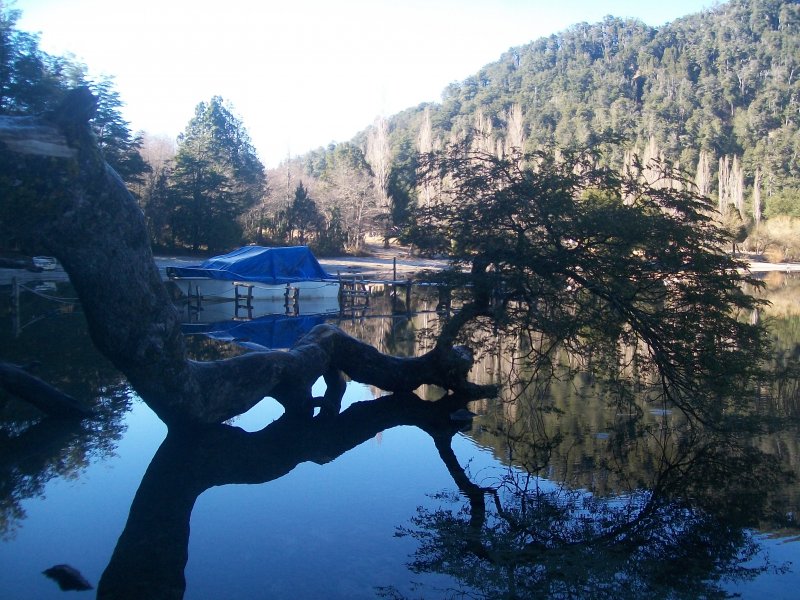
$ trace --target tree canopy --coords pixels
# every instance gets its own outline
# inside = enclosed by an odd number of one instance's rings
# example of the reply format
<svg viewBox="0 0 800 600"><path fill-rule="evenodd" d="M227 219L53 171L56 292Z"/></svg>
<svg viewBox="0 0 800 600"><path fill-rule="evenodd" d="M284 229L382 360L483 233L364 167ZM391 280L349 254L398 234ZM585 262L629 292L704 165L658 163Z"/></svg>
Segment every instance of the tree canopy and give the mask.
<svg viewBox="0 0 800 600"><path fill-rule="evenodd" d="M243 124L221 97L215 96L208 102L198 103L194 115L183 134L179 137L171 188L176 216L175 222L177 236L195 251L204 245L213 250L223 249L238 244L243 235L236 218L259 200L265 191L266 181L263 166L259 160Z"/></svg>
<svg viewBox="0 0 800 600"><path fill-rule="evenodd" d="M758 212L750 200L757 194L768 211L789 210L783 198L789 197L794 205L800 198L800 160L800 117L796 109L800 88L797 72L800 67L800 5L794 0L733 0L656 28L633 19L609 17L598 23L576 23L565 30L513 48L463 81L451 83L444 91L441 103L420 105L391 117L388 135L396 157L403 139L417 138L417 148L423 153L464 136L479 123L492 150L513 147L521 132L525 152L549 146L593 145L610 131L622 140L603 157L607 163L621 169L626 151L634 149L642 156L647 148L687 170L694 170L704 151L710 159L709 182L705 194L725 194L718 182L717 161L737 157L741 165L742 217L746 220Z"/></svg>
<svg viewBox="0 0 800 600"><path fill-rule="evenodd" d="M446 254L452 261L451 283L472 286L472 301L454 320L460 326L472 320L473 337L482 317L490 320L491 332L503 331L527 339L518 359L535 373L553 366L564 347L586 368L622 381L649 372L655 393L699 419L713 423L721 417L725 399L734 398L757 373L766 345L763 329L743 320L760 302L743 292L742 283L758 284L740 271L745 265L723 252L729 235L715 224L712 206L668 165L655 162L647 167L651 178L602 166L600 149L545 150L503 158L470 149L468 144L458 144L424 157L425 173L441 191L429 207L420 209L412 238L420 247Z"/></svg>
<svg viewBox="0 0 800 600"><path fill-rule="evenodd" d="M0 2L0 115L33 115L55 110L64 100L68 90L78 86L87 86L96 97L98 106L91 122L92 129L107 160L127 184L136 184L149 169L140 154L141 136L132 133L121 112L123 104L111 77L89 78L86 66L70 58L50 55L40 49L38 36L19 30L15 27L20 14L17 10L9 10ZM0 219L0 229L3 233L0 245L13 246L15 238L5 219Z"/></svg>

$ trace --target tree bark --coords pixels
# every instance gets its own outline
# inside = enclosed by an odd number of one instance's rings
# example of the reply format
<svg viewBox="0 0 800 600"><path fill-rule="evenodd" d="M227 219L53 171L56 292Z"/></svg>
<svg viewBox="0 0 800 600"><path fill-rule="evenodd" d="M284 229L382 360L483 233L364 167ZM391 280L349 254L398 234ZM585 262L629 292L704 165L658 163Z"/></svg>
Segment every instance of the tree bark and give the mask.
<svg viewBox="0 0 800 600"><path fill-rule="evenodd" d="M188 359L178 317L153 260L142 212L116 173L105 162L88 126L96 101L86 88L72 90L60 109L39 117L0 117L0 187L3 191L0 207L0 222L14 223L15 237L29 253L54 255L63 266L80 297L94 344L128 379L135 390L168 426L196 423L218 423L247 411L265 396L274 396L290 413L312 415L311 386L321 375L334 382L337 372L345 372L352 379L390 391L409 391L427 382L451 390L471 391L466 375L473 361L468 349L438 346L431 352L417 358L398 358L384 355L331 326L318 326L287 352L251 353L228 360L200 363ZM339 400L326 397L327 410L331 410Z"/></svg>

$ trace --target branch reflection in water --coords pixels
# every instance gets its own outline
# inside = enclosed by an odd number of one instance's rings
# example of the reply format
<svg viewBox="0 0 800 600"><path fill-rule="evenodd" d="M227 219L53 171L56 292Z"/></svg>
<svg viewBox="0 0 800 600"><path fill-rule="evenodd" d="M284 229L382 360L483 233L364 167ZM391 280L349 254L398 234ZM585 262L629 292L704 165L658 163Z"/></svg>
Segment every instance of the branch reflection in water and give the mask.
<svg viewBox="0 0 800 600"><path fill-rule="evenodd" d="M409 565L415 573L434 572L451 575L477 598L593 598L728 597L724 583L742 583L766 572L784 572L785 565L771 565L768 558L757 556L761 549L753 529L765 520L780 521L780 515L770 515L769 494L781 477L776 464L749 447L710 438L685 446L663 461L651 482L636 482L639 487L624 494L602 497L583 489L572 489L513 468L487 485L479 485L466 477L455 477L462 495L441 494L439 509L420 508L409 526L400 527L397 535L413 537L420 544ZM388 589L386 596L403 597Z"/></svg>
<svg viewBox="0 0 800 600"><path fill-rule="evenodd" d="M463 424L451 416L469 400L453 395L432 403L409 394L353 404L339 415L299 421L284 416L260 431L250 433L225 425L169 433L147 471L134 500L128 521L98 588L99 598L181 598L184 592L190 517L197 497L211 486L266 483L282 477L302 462L327 463L384 430L401 425L416 426L430 435L460 494L439 493L440 509L420 509L410 526L400 527L397 534L413 536L419 544L410 564L412 571L446 573L463 588L431 591L436 598L462 592L481 598L572 597L725 597L723 581L741 581L784 568L761 558L753 563L760 549L751 527L768 522L778 523L781 517L770 514L770 492L784 483L778 464L737 436L663 428L657 437L649 427L633 428L627 422L605 440L610 451L606 465L613 465L614 455L631 450L654 461L652 475L645 481L642 470L630 474L629 491L602 496L549 481L516 465L495 476L471 477L457 460L450 443ZM507 442L521 456L541 455L547 443L534 450L525 447L534 437L508 435ZM399 591L386 587L379 592L388 597L402 598ZM618 481L626 474L619 468Z"/></svg>
<svg viewBox="0 0 800 600"><path fill-rule="evenodd" d="M464 406L472 398L450 395L437 402L424 401L411 394L388 396L371 401L353 404L338 415L299 420L284 416L256 433L224 425L170 432L153 459L135 496L127 523L98 587L98 598L182 598L185 588L184 570L188 557L189 526L192 509L198 496L210 487L231 484L256 484L276 480L303 462L327 463L384 430L402 425L416 426L438 439L450 439L463 424L451 418L451 414Z"/></svg>
<svg viewBox="0 0 800 600"><path fill-rule="evenodd" d="M452 452L452 438L459 425L451 417L467 400L451 396L438 403L424 402L413 396L392 396L351 406L339 415L298 422L285 417L253 434L228 426L171 432L154 458L135 498L127 525L99 586L100 597L183 597L191 512L200 493L214 485L273 482L305 461L325 464L391 426L413 425L429 433L459 492L430 490L440 507L422 510L397 533L412 536L420 544L409 565L416 571L444 573L454 580L454 588L421 590L423 597L511 598L538 595L556 597L724 597L727 582L744 581L762 573L782 570L759 555L759 538L752 528L769 531L789 524L773 498L788 490L777 464L754 448L768 449L784 440L761 420L736 419L737 431L712 430L668 409L654 410L645 403L628 407L605 401L607 393L588 375L571 373L541 378L540 386L516 386L507 369L502 374L508 385L501 398L469 404L480 416L470 435L510 465L500 471L469 473ZM374 332L386 345L409 342L409 353L414 353L413 338L423 327L405 321ZM484 384L501 378L499 362L475 377ZM786 349L786 381L796 383L796 360L790 361L793 346ZM382 595L400 599L401 591L384 587ZM745 429L761 434L753 441ZM508 344L497 349L508 357ZM404 326L408 335L397 335Z"/></svg>
<svg viewBox="0 0 800 600"><path fill-rule="evenodd" d="M702 411L683 411L668 403L647 377L631 372L595 355L593 369L563 350L546 368L525 359L545 354L525 340L495 337L487 344L478 371L487 381L504 383L500 399L479 402L480 428L472 433L480 443L493 448L510 465L505 471L467 475L442 439L436 445L461 493L434 494L439 508L420 507L411 523L398 528L398 536L413 538L419 544L409 566L416 572L450 575L460 586L436 592L443 597L498 598L557 598L726 597L761 574L785 574L790 564L773 563L764 551L760 531L797 531L793 513L785 508L796 465L773 449L794 446L793 413L785 408L792 399L771 386L772 375L789 369L779 362L767 365L764 379L746 401L710 395L691 399ZM714 412L722 415L710 424L695 416ZM398 589L384 588L384 597L405 598Z"/></svg>
<svg viewBox="0 0 800 600"><path fill-rule="evenodd" d="M448 574L462 586L445 591L448 597L501 598L667 598L728 597L731 589L764 573L784 574L788 565L774 564L763 554L757 530L796 529L792 516L781 510L786 503L777 501L793 480L785 460L760 449L786 436L789 423L749 408L708 426L682 411L669 408L641 382L636 387L620 386L618 378L578 370L568 359L527 379L519 374L527 372L507 339L483 356L482 373L493 380L507 379L500 398L479 402L480 426L473 434L478 442L494 449L509 465L506 469L466 476L441 440L436 444L461 494L437 494L438 507L421 507L411 522L398 528L398 535L414 538L419 545L409 565L414 572ZM386 588L385 597L404 598L397 589Z"/></svg>

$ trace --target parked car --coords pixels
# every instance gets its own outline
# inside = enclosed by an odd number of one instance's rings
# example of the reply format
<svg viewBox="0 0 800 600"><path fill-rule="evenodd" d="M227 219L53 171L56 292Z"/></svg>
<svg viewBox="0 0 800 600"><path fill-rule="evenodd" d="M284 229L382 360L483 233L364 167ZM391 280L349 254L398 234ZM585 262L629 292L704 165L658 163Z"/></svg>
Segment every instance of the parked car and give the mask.
<svg viewBox="0 0 800 600"><path fill-rule="evenodd" d="M32 260L35 267L45 270L54 270L58 265L56 258L45 256L36 256L32 258Z"/></svg>

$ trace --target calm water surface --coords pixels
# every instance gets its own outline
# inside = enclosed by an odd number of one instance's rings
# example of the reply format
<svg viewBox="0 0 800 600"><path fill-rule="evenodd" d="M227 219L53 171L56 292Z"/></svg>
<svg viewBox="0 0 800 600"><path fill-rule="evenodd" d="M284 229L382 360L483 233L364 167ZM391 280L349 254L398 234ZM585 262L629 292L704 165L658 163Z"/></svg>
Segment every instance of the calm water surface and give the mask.
<svg viewBox="0 0 800 600"><path fill-rule="evenodd" d="M0 395L3 457L0 508L0 598L53 599L64 594L40 572L56 564L71 564L96 588L114 553L141 483L158 450L162 474L136 510L156 510L186 489L201 490L191 510L185 598L438 598L532 596L532 590L545 590L553 597L640 597L641 589L660 590L664 597L697 597L718 589L750 598L795 599L800 585L800 550L793 515L798 508L796 483L781 484L762 520L740 528L748 520L695 517L691 507L673 499L657 503L647 482L657 480L646 441L625 448L626 465L609 464L620 452L608 450L619 438L611 427L618 415L574 381L551 387L550 412L528 413L526 407L486 401L469 405L479 416L466 423L431 417L431 426L401 425L377 410L347 432L358 431L352 443L334 428L296 447L290 440L305 433L290 429L286 438L262 439L264 455L238 449L250 439L226 428L202 441L204 451L183 456L181 439L159 450L167 435L166 428L91 347L79 308L23 292L18 322L12 321L9 287L2 287L2 358L17 362L41 359L40 376L102 410L101 424L46 428L33 410ZM400 354L419 352L418 334L435 323L434 300L420 298L414 307L423 311L412 317L392 313L391 306L376 300L366 314L335 322L384 351ZM282 408L269 397L230 425L249 432L280 429ZM798 435L782 433L758 439L756 444L780 456L784 468L798 473ZM254 345L251 331L246 345L221 344L204 336L190 336L192 350L198 358L239 353ZM165 517L164 530L139 532L150 551L180 552L181 542L165 532L171 528ZM343 406L345 416L380 394L364 385L349 384ZM674 561L678 578L705 559L717 562L677 587L662 566ZM544 450L512 434L521 423L551 442ZM655 409L646 415L650 425L678 417ZM228 471L210 464L227 452L237 457ZM784 339L794 336L798 326L788 317L779 330ZM62 298L71 295L67 285L40 289ZM719 500L745 510L734 490ZM122 561L116 567L135 575L138 566ZM481 364L478 379L491 373L491 365ZM698 556L685 549L693 544L703 546ZM461 470L447 462L450 448ZM434 397L435 390L421 390L419 395ZM225 483L229 471L231 480L261 483ZM800 335L784 345L800 344Z"/></svg>

